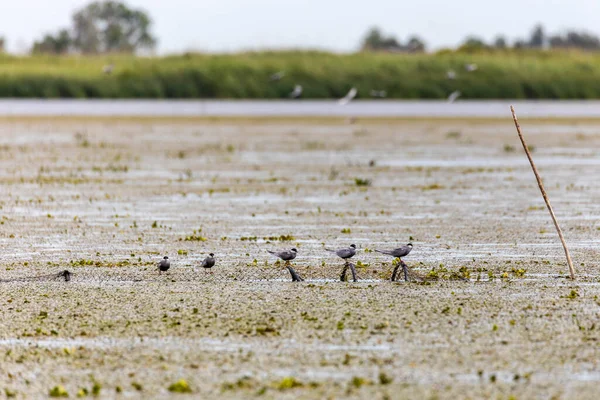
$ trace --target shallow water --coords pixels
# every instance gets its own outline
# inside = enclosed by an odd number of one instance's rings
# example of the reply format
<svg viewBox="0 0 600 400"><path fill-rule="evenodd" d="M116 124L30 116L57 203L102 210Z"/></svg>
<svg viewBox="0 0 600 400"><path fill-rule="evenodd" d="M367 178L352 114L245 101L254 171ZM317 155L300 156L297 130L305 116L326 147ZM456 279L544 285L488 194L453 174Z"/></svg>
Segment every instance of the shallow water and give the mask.
<svg viewBox="0 0 600 400"><path fill-rule="evenodd" d="M289 116L386 117L510 117L509 105L514 105L519 116L525 117L548 118L565 117L576 118L600 118L600 101L513 101L509 100L495 101L459 101L452 103L437 101L356 100L344 106L339 105L337 101L285 100L262 101L258 100L200 100L196 101L178 100L171 101L153 100L42 100L20 99L0 99L0 116L144 116L157 117L228 116L257 116L266 117Z"/></svg>

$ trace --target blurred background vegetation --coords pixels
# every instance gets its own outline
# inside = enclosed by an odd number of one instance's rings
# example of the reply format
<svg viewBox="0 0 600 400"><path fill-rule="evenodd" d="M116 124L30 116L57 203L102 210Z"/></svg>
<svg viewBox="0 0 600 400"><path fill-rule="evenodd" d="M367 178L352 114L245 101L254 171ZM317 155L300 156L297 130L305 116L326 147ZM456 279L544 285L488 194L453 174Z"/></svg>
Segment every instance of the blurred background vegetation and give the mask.
<svg viewBox="0 0 600 400"><path fill-rule="evenodd" d="M468 37L455 49L444 49L428 53L426 41L414 34L404 40L387 35L376 27L367 32L354 54L337 54L314 51L290 51L226 54L188 54L160 57L151 56L158 39L152 33L152 20L144 11L133 9L118 1L94 2L75 12L70 25L54 33L48 33L34 43L28 56L0 55L0 97L77 98L235 98L270 99L287 98L297 83L303 87L302 97L320 99L341 97L352 87L358 88L358 98L365 98L375 91L385 91L387 98L418 99L442 99L458 89L463 98L480 99L600 99L600 39L590 33L570 30L561 33L547 34L542 25L534 26L529 38L519 38L511 42L502 35L489 43L475 36ZM0 54L6 41L0 37Z"/></svg>

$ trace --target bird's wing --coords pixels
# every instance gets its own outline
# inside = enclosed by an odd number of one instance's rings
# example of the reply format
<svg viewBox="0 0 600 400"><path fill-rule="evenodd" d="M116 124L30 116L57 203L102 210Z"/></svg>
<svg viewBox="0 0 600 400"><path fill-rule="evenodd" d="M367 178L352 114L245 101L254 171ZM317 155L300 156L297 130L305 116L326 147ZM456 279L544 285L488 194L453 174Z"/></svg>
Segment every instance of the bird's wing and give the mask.
<svg viewBox="0 0 600 400"><path fill-rule="evenodd" d="M375 249L375 251L382 254L391 255L393 256L394 255L393 252L388 251L384 251Z"/></svg>
<svg viewBox="0 0 600 400"><path fill-rule="evenodd" d="M201 263L201 267L203 267L203 268L207 266L208 262L208 259L206 259Z"/></svg>
<svg viewBox="0 0 600 400"><path fill-rule="evenodd" d="M333 249L325 248L326 251L334 253L337 253L337 250Z"/></svg>
<svg viewBox="0 0 600 400"><path fill-rule="evenodd" d="M273 255L277 255L277 252L273 251L267 250L267 252Z"/></svg>
<svg viewBox="0 0 600 400"><path fill-rule="evenodd" d="M354 254L353 253L352 250L348 249L341 249L337 251L337 255L343 258L350 257Z"/></svg>

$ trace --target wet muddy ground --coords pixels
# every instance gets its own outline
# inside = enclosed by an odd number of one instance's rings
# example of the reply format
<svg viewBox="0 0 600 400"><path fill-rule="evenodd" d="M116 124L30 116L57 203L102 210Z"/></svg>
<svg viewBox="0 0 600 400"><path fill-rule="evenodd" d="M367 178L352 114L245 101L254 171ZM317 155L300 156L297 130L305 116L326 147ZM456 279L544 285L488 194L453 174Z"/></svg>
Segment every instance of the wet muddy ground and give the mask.
<svg viewBox="0 0 600 400"><path fill-rule="evenodd" d="M570 282L562 249L509 117L504 121L413 120L409 121L268 120L16 119L0 121L0 241L4 252L0 272L0 396L47 397L48 393L131 398L162 398L189 389L188 396L207 398L596 398L600 377L600 284L598 254L600 239L600 122L520 120L575 261L578 279ZM410 241L416 246L404 260L426 282L390 283L393 260L372 250L393 248ZM347 246L355 242L358 283L338 282L343 263L323 248ZM297 247L295 267L307 282L291 284L287 271L265 250ZM217 265L212 273L197 268L208 252L216 253ZM155 264L166 254L174 267L159 277ZM71 282L38 277L66 270L73 272Z"/></svg>

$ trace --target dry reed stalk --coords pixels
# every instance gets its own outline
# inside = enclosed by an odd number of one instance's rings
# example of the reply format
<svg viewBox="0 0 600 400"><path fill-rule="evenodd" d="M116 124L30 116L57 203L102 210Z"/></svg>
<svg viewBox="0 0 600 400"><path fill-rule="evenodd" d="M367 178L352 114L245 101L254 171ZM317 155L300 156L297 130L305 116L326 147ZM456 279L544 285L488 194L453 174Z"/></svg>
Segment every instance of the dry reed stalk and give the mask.
<svg viewBox="0 0 600 400"><path fill-rule="evenodd" d="M567 260L571 279L575 279L575 273L571 257L563 235L546 192L539 174L532 158L528 147L522 134L520 126L513 106L511 105L510 107L517 132L530 163L538 184L540 190L561 241Z"/></svg>

